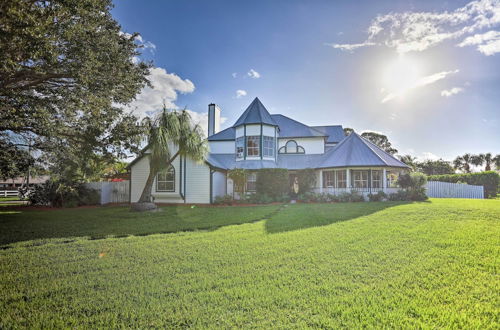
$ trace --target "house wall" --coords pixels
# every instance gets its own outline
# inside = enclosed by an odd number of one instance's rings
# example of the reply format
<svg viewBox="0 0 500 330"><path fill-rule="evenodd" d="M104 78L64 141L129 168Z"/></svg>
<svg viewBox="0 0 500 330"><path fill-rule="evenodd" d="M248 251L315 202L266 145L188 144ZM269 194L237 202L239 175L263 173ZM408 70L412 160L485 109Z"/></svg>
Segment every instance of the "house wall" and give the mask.
<svg viewBox="0 0 500 330"><path fill-rule="evenodd" d="M209 166L204 163L198 163L189 158L183 159L182 172L180 168L181 166L180 157L177 157L172 164L175 170L175 192L156 192L156 177L153 183L152 194L156 203L183 203L184 201L180 194L181 188L181 184L183 184L182 190L186 198L186 203L210 203L210 171ZM138 201L142 192L149 173L149 162L148 157L143 157L131 167L131 180L130 178L131 189L130 199L133 204ZM185 171L186 182L184 191L184 184L181 178L181 171L183 176Z"/></svg>
<svg viewBox="0 0 500 330"><path fill-rule="evenodd" d="M280 148L286 144L289 140L295 140L299 146L301 146L305 149L305 153L308 154L323 154L324 152L324 138L320 137L316 137L312 138L282 138L278 139L278 144L279 148Z"/></svg>
<svg viewBox="0 0 500 330"><path fill-rule="evenodd" d="M235 142L234 140L232 141L210 141L209 144L209 152L219 154L234 154L235 152Z"/></svg>
<svg viewBox="0 0 500 330"><path fill-rule="evenodd" d="M213 177L212 187L213 197L222 196L226 195L227 186L226 185L226 173L217 171L213 173Z"/></svg>

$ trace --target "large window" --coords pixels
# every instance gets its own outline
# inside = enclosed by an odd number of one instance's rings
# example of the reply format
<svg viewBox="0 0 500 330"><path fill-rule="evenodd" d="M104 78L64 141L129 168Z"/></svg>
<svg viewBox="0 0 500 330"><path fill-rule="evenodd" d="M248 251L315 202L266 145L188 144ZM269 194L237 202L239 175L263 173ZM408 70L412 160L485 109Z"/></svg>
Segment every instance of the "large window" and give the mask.
<svg viewBox="0 0 500 330"><path fill-rule="evenodd" d="M335 187L335 171L331 170L329 171L324 171L322 172L323 178L323 187L326 188L331 188Z"/></svg>
<svg viewBox="0 0 500 330"><path fill-rule="evenodd" d="M252 192L256 191L256 187L257 175L254 171L254 173L249 173L247 176L247 186L246 190L250 192Z"/></svg>
<svg viewBox="0 0 500 330"><path fill-rule="evenodd" d="M247 136L247 156L252 157L256 157L260 156L260 136Z"/></svg>
<svg viewBox="0 0 500 330"><path fill-rule="evenodd" d="M266 157L274 157L275 144L275 140L274 137L266 136L264 136L263 139L263 156Z"/></svg>
<svg viewBox="0 0 500 330"><path fill-rule="evenodd" d="M347 183L346 170L337 170L336 172L335 170L336 176L336 187L339 188L345 188L347 187Z"/></svg>
<svg viewBox="0 0 500 330"><path fill-rule="evenodd" d="M168 169L158 173L156 183L156 191L159 192L174 192L175 190L175 170L173 166L170 166Z"/></svg>
<svg viewBox="0 0 500 330"><path fill-rule="evenodd" d="M326 188L346 188L346 182L347 184L346 177L346 171L344 170L330 170L326 171L323 171L323 187Z"/></svg>
<svg viewBox="0 0 500 330"><path fill-rule="evenodd" d="M378 170L373 170L372 173L372 183L371 187L374 188L382 188L382 171Z"/></svg>
<svg viewBox="0 0 500 330"><path fill-rule="evenodd" d="M366 170L354 170L353 172L352 170L353 178L354 188L368 188L368 171Z"/></svg>
<svg viewBox="0 0 500 330"><path fill-rule="evenodd" d="M244 137L240 137L236 139L236 157L239 158L243 158L244 156Z"/></svg>

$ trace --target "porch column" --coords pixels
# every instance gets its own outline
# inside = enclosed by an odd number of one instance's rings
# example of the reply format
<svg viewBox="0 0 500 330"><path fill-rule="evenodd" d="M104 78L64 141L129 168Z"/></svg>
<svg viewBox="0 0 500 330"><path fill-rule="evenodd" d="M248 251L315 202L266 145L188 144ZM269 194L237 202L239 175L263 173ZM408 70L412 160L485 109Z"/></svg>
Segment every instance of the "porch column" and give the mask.
<svg viewBox="0 0 500 330"><path fill-rule="evenodd" d="M350 169L346 169L346 187L349 191L351 187L351 175L350 171L351 171Z"/></svg>
<svg viewBox="0 0 500 330"><path fill-rule="evenodd" d="M319 187L320 189L319 188L320 193L323 193L323 170L320 170L319 173Z"/></svg>
<svg viewBox="0 0 500 330"><path fill-rule="evenodd" d="M383 168L383 176L382 180L383 190L386 194L387 191L387 177L386 168Z"/></svg>

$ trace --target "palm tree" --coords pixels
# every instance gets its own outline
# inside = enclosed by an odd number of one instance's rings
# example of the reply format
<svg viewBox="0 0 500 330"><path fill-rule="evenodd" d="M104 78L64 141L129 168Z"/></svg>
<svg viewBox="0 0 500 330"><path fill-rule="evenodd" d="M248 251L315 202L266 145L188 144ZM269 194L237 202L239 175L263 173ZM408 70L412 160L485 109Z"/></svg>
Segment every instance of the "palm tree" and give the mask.
<svg viewBox="0 0 500 330"><path fill-rule="evenodd" d="M208 150L207 144L200 126L192 124L191 117L187 111L172 111L168 110L164 107L154 120L147 122L149 130L148 143L150 171L143 191L138 203L146 203L151 201L151 191L154 179L159 172L169 167L177 156L189 157L196 161L200 161L204 159Z"/></svg>
<svg viewBox="0 0 500 330"><path fill-rule="evenodd" d="M468 153L467 153L462 156L458 156L453 162L454 167L455 169L464 171L466 173L470 173L471 171L470 167L472 159L472 155Z"/></svg>
<svg viewBox="0 0 500 330"><path fill-rule="evenodd" d="M497 170L500 170L500 154L496 155L493 159L493 163L494 163Z"/></svg>
<svg viewBox="0 0 500 330"><path fill-rule="evenodd" d="M485 171L491 171L491 166L495 161L491 153L486 153L484 156L485 167Z"/></svg>
<svg viewBox="0 0 500 330"><path fill-rule="evenodd" d="M483 154L480 154L476 155L472 155L471 158L471 163L476 166L482 166L484 164L485 160L485 155Z"/></svg>
<svg viewBox="0 0 500 330"><path fill-rule="evenodd" d="M400 156L399 157L400 161L411 167L415 172L417 163L416 162L417 158L410 155L402 155Z"/></svg>

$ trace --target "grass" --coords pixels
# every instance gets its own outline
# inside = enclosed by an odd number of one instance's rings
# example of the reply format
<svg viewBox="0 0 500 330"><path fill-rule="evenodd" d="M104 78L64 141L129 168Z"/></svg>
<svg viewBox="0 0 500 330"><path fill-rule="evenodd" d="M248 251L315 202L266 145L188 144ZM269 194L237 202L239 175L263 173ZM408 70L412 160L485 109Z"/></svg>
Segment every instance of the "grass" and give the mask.
<svg viewBox="0 0 500 330"><path fill-rule="evenodd" d="M0 215L0 232L10 248L0 251L0 328L33 327L102 327L289 328L319 327L330 328L388 327L393 328L498 328L498 269L500 238L500 202L496 200L457 200L436 199L423 203L296 204L287 206L276 212L270 207L251 207L251 211L270 215L266 220L241 224L249 209L237 208L165 208L162 213L131 215L122 208L85 209L43 212L34 211ZM74 237L93 232L95 223L109 229L103 233L128 233L164 231L170 221L178 224L168 228L176 230L210 227L219 229L94 240ZM44 232L30 240L14 226L16 222L27 224ZM70 241L65 238L73 223L76 229ZM51 225L59 235L49 235Z"/></svg>

